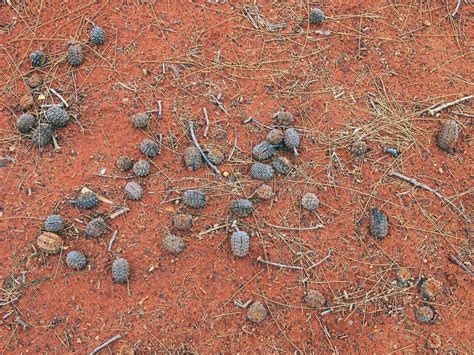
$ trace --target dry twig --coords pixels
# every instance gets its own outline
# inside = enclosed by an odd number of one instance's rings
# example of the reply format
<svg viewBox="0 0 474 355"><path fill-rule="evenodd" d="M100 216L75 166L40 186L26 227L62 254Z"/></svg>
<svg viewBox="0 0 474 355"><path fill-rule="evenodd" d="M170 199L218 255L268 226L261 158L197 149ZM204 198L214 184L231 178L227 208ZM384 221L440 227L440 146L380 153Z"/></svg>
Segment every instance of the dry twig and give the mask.
<svg viewBox="0 0 474 355"><path fill-rule="evenodd" d="M123 337L119 334L111 338L106 341L89 353L89 355L94 355L109 345L118 340L122 338Z"/></svg>
<svg viewBox="0 0 474 355"><path fill-rule="evenodd" d="M463 270L470 276L474 276L474 272L470 270L467 266L454 256L450 254L449 256L449 260L453 263L460 267Z"/></svg>
<svg viewBox="0 0 474 355"><path fill-rule="evenodd" d="M193 122L189 122L189 129L193 143L198 150L204 160L210 167L214 172L220 175L221 171L209 160L203 151L198 142L194 131L194 126Z"/></svg>
<svg viewBox="0 0 474 355"><path fill-rule="evenodd" d="M259 256L257 259L258 262L269 265L281 268L284 268L298 270L302 270L302 267L298 266L291 265L287 265L273 262L266 260Z"/></svg>
<svg viewBox="0 0 474 355"><path fill-rule="evenodd" d="M454 101L439 105L435 107L428 109L428 114L429 112L430 116L433 116L445 109L455 105L469 100L473 98L474 97L473 95L469 95L459 99L455 100Z"/></svg>

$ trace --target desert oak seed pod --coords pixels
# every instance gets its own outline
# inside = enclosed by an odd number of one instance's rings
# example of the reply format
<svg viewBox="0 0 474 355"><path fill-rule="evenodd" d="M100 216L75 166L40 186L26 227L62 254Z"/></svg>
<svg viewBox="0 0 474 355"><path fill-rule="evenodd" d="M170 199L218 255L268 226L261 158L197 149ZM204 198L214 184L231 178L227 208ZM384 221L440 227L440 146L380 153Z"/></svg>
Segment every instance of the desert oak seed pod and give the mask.
<svg viewBox="0 0 474 355"><path fill-rule="evenodd" d="M302 197L301 204L301 205L305 210L312 211L316 210L319 206L320 202L317 196L313 193L307 193Z"/></svg>
<svg viewBox="0 0 474 355"><path fill-rule="evenodd" d="M437 141L439 148L440 148L449 153L454 153L456 149L456 145L459 135L459 127L456 121L452 120L446 120L442 125L440 130L438 134Z"/></svg>
<svg viewBox="0 0 474 355"><path fill-rule="evenodd" d="M146 128L149 123L151 117L149 113L145 112L141 113L134 114L131 118L131 121L134 127L139 128Z"/></svg>
<svg viewBox="0 0 474 355"><path fill-rule="evenodd" d="M184 164L187 169L191 171L195 171L199 169L202 165L202 158L200 153L196 147L192 146L188 147L184 150L183 155Z"/></svg>
<svg viewBox="0 0 474 355"><path fill-rule="evenodd" d="M382 211L375 207L371 209L369 223L369 228L372 235L377 239L383 239L388 233L388 222L387 218Z"/></svg>
<svg viewBox="0 0 474 355"><path fill-rule="evenodd" d="M53 131L49 125L40 124L33 132L33 136L32 134L34 144L39 147L41 148L45 147L52 142L53 135Z"/></svg>
<svg viewBox="0 0 474 355"><path fill-rule="evenodd" d="M200 209L205 207L206 203L206 196L204 192L200 190L191 189L184 192L182 200L186 205L192 208L198 208Z"/></svg>
<svg viewBox="0 0 474 355"><path fill-rule="evenodd" d="M50 124L52 128L59 128L64 127L68 125L70 119L69 115L65 110L58 106L54 106L50 108L45 112L45 118L46 122Z"/></svg>
<svg viewBox="0 0 474 355"><path fill-rule="evenodd" d="M150 173L150 164L148 161L144 160L138 160L133 166L133 170L134 174L140 177L144 177L149 175Z"/></svg>
<svg viewBox="0 0 474 355"><path fill-rule="evenodd" d="M39 67L45 64L46 60L46 57L44 51L40 50L33 52L30 55L30 60L33 67Z"/></svg>
<svg viewBox="0 0 474 355"><path fill-rule="evenodd" d="M270 165L258 162L254 164L253 164L251 168L250 172L253 178L259 180L269 180L273 179L274 175L274 171L272 167Z"/></svg>
<svg viewBox="0 0 474 355"><path fill-rule="evenodd" d="M129 279L130 269L129 264L127 260L123 258L118 258L113 262L112 267L112 277L114 282L119 283L127 283L128 279Z"/></svg>
<svg viewBox="0 0 474 355"><path fill-rule="evenodd" d="M433 320L435 315L434 310L431 306L425 305L416 309L415 313L416 319L422 323L431 323Z"/></svg>
<svg viewBox="0 0 474 355"><path fill-rule="evenodd" d="M160 144L153 140L148 138L144 138L141 142L139 146L140 151L146 156L150 158L155 158L160 152Z"/></svg>
<svg viewBox="0 0 474 355"><path fill-rule="evenodd" d="M97 238L104 234L107 230L107 226L104 219L100 217L99 217L92 220L87 224L85 233L86 237L93 238Z"/></svg>
<svg viewBox="0 0 474 355"><path fill-rule="evenodd" d="M252 303L249 308L247 314L247 319L253 323L260 323L265 319L267 315L267 311L266 309L261 302L257 301L257 302Z"/></svg>
<svg viewBox="0 0 474 355"><path fill-rule="evenodd" d="M242 231L236 231L231 235L230 240L231 249L233 254L234 255L238 257L244 257L248 254L249 250L249 246L250 240L249 236L246 232Z"/></svg>
<svg viewBox="0 0 474 355"><path fill-rule="evenodd" d="M270 144L275 145L281 144L283 142L284 136L284 132L280 129L271 129L267 134L267 140Z"/></svg>
<svg viewBox="0 0 474 355"><path fill-rule="evenodd" d="M83 193L79 194L77 198L72 201L75 206L80 209L91 209L99 205L99 200L97 196L94 192L90 191Z"/></svg>
<svg viewBox="0 0 474 355"><path fill-rule="evenodd" d="M105 32L103 28L99 26L94 26L91 31L90 34L90 42L96 45L100 45L104 44L105 40Z"/></svg>
<svg viewBox="0 0 474 355"><path fill-rule="evenodd" d="M273 146L267 141L263 141L259 143L253 148L253 149L252 153L254 158L261 161L266 160L272 157L275 152L275 150Z"/></svg>
<svg viewBox="0 0 474 355"><path fill-rule="evenodd" d="M131 169L133 165L133 160L130 158L126 156L120 156L117 158L116 165L121 171L127 171Z"/></svg>
<svg viewBox="0 0 474 355"><path fill-rule="evenodd" d="M230 209L233 214L240 217L245 217L251 214L253 210L253 206L251 201L247 199L240 199L233 201L230 206Z"/></svg>
<svg viewBox="0 0 474 355"><path fill-rule="evenodd" d="M294 121L293 113L281 111L274 114L273 117L277 124L285 126L291 125Z"/></svg>
<svg viewBox="0 0 474 355"><path fill-rule="evenodd" d="M54 233L48 232L44 232L38 237L37 242L38 247L44 252L45 252L49 254L55 254L59 252L62 248L63 244L63 242L62 238L58 235Z"/></svg>
<svg viewBox="0 0 474 355"><path fill-rule="evenodd" d="M173 216L172 221L174 228L181 231L186 231L191 229L192 228L192 224L193 218L190 214L182 213L178 213Z"/></svg>
<svg viewBox="0 0 474 355"><path fill-rule="evenodd" d="M182 252L185 248L185 243L183 239L178 236L170 234L168 234L164 239L162 244L164 249L168 251L170 253L174 255L177 255Z"/></svg>
<svg viewBox="0 0 474 355"><path fill-rule="evenodd" d="M128 199L136 201L141 200L143 196L143 187L138 183L134 181L132 181L127 183L124 189L125 193L125 195Z"/></svg>
<svg viewBox="0 0 474 355"><path fill-rule="evenodd" d="M55 214L51 215L49 215L46 219L44 223L44 230L55 233L60 233L63 231L64 227L64 222L63 218L59 215Z"/></svg>
<svg viewBox="0 0 474 355"><path fill-rule="evenodd" d="M71 66L75 67L79 66L83 63L84 59L83 53L82 50L82 46L79 44L73 44L68 47L68 61Z"/></svg>
<svg viewBox="0 0 474 355"><path fill-rule="evenodd" d="M273 160L272 165L275 171L279 173L279 174L286 175L290 173L292 168L290 161L285 157L278 157Z"/></svg>
<svg viewBox="0 0 474 355"><path fill-rule="evenodd" d="M67 265L71 268L75 270L82 270L85 266L87 262L87 259L84 253L80 251L72 251L67 254L66 261Z"/></svg>
<svg viewBox="0 0 474 355"><path fill-rule="evenodd" d="M17 128L19 132L24 133L31 131L36 121L35 117L29 113L24 113L18 117L16 123L16 128Z"/></svg>
<svg viewBox="0 0 474 355"><path fill-rule="evenodd" d="M323 11L321 9L317 8L312 8L310 9L309 18L309 22L312 24L321 24L325 19L325 15Z"/></svg>

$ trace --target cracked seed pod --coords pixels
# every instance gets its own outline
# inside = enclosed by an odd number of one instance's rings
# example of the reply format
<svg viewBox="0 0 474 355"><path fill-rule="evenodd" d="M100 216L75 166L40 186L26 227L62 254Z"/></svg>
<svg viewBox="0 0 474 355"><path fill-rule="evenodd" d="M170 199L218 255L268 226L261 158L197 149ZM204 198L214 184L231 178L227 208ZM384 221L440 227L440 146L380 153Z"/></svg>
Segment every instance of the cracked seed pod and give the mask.
<svg viewBox="0 0 474 355"><path fill-rule="evenodd" d="M316 210L319 206L320 202L317 196L313 193L307 193L302 197L301 204L301 205L305 210L312 211Z"/></svg>
<svg viewBox="0 0 474 355"><path fill-rule="evenodd" d="M123 284L127 282L129 278L130 270L129 264L127 260L123 258L118 258L113 262L112 267L112 277L114 282Z"/></svg>
<svg viewBox="0 0 474 355"><path fill-rule="evenodd" d="M369 224L369 228L372 235L377 239L383 239L388 233L388 222L387 218L382 211L375 207L371 209Z"/></svg>
<svg viewBox="0 0 474 355"><path fill-rule="evenodd" d="M94 26L91 31L90 34L90 42L96 45L100 45L104 44L105 40L105 32L103 28L99 26Z"/></svg>
<svg viewBox="0 0 474 355"><path fill-rule="evenodd" d="M28 113L24 113L17 118L16 124L16 128L17 128L19 132L24 133L31 131L36 121L35 117L32 115Z"/></svg>
<svg viewBox="0 0 474 355"><path fill-rule="evenodd" d="M309 22L312 24L321 24L325 19L325 15L323 11L321 9L317 8L312 8L311 10L310 8L309 18Z"/></svg>
<svg viewBox="0 0 474 355"><path fill-rule="evenodd" d="M32 88L36 88L42 85L43 81L42 77L37 73L33 73L29 78L28 81L28 85Z"/></svg>
<svg viewBox="0 0 474 355"><path fill-rule="evenodd" d="M231 212L235 215L240 217L244 217L249 216L252 212L253 210L253 206L251 201L247 199L239 199L232 202L230 208Z"/></svg>
<svg viewBox="0 0 474 355"><path fill-rule="evenodd" d="M140 177L144 177L149 175L150 173L150 164L148 161L144 160L138 160L133 166L133 170L134 174Z"/></svg>
<svg viewBox="0 0 474 355"><path fill-rule="evenodd" d="M275 152L275 150L273 146L267 141L263 141L254 146L252 153L254 158L261 161L266 160L272 157Z"/></svg>
<svg viewBox="0 0 474 355"><path fill-rule="evenodd" d="M212 146L211 147L207 147L205 151L204 152L209 161L215 165L221 165L224 159L224 154L219 148Z"/></svg>
<svg viewBox="0 0 474 355"><path fill-rule="evenodd" d="M181 231L187 231L191 229L192 227L192 223L193 219L191 215L190 214L182 213L178 213L173 216L172 221L174 228Z"/></svg>
<svg viewBox="0 0 474 355"><path fill-rule="evenodd" d="M370 149L365 141L364 141L360 139L356 141L351 145L350 150L351 153L354 158L359 158L366 154L366 153L370 151Z"/></svg>
<svg viewBox="0 0 474 355"><path fill-rule="evenodd" d="M149 113L145 112L141 113L134 114L131 118L131 121L134 127L139 128L146 128L149 123L151 117Z"/></svg>
<svg viewBox="0 0 474 355"><path fill-rule="evenodd" d="M74 44L69 46L68 51L68 61L71 66L75 67L79 66L83 63L84 59L84 58L82 50L82 46L79 44Z"/></svg>
<svg viewBox="0 0 474 355"><path fill-rule="evenodd" d="M92 220L87 224L85 233L86 237L93 238L97 238L104 234L106 232L107 226L104 219L101 217L99 217Z"/></svg>
<svg viewBox="0 0 474 355"><path fill-rule="evenodd" d="M257 302L252 303L249 308L247 314L247 319L253 323L260 323L265 319L267 315L267 311L266 309L261 302L257 301Z"/></svg>
<svg viewBox="0 0 474 355"><path fill-rule="evenodd" d="M86 266L87 260L87 259L84 253L80 251L75 250L68 253L66 258L66 262L69 267L75 270L81 270Z"/></svg>
<svg viewBox="0 0 474 355"><path fill-rule="evenodd" d="M459 127L456 121L452 120L448 120L443 123L438 135L437 139L438 147L449 153L454 153L456 149L456 144L459 137Z"/></svg>
<svg viewBox="0 0 474 355"><path fill-rule="evenodd" d="M230 239L230 243L232 252L234 256L240 257L244 257L248 254L249 250L249 246L250 240L249 236L246 232L242 231L236 231L231 235Z"/></svg>
<svg viewBox="0 0 474 355"><path fill-rule="evenodd" d="M409 269L403 267L399 269L397 273L397 285L400 287L405 287L409 286L412 276L412 275Z"/></svg>
<svg viewBox="0 0 474 355"><path fill-rule="evenodd" d="M155 158L160 152L160 144L153 140L148 138L146 138L141 141L139 148L142 153L143 154L149 158Z"/></svg>
<svg viewBox="0 0 474 355"><path fill-rule="evenodd" d="M143 187L138 183L134 181L132 181L127 183L124 189L125 193L125 195L128 199L136 201L141 200L143 197Z"/></svg>
<svg viewBox="0 0 474 355"><path fill-rule="evenodd" d="M34 100L32 95L28 92L21 97L19 101L19 106L22 111L28 111L34 104Z"/></svg>
<svg viewBox="0 0 474 355"><path fill-rule="evenodd" d="M55 233L60 233L63 231L64 227L64 222L63 218L59 215L54 214L47 217L44 223L44 230Z"/></svg>
<svg viewBox="0 0 474 355"><path fill-rule="evenodd" d="M162 244L163 248L173 255L177 255L182 252L185 248L185 243L183 239L178 236L172 235L173 234L168 234L164 239Z"/></svg>
<svg viewBox="0 0 474 355"><path fill-rule="evenodd" d="M442 283L432 277L429 277L422 282L420 286L420 291L421 295L424 299L429 301L435 299L438 294L441 293L442 289Z"/></svg>
<svg viewBox="0 0 474 355"><path fill-rule="evenodd" d="M182 200L186 205L192 208L198 208L200 209L205 207L206 203L206 196L204 192L200 190L195 190L191 189L184 192Z"/></svg>
<svg viewBox="0 0 474 355"><path fill-rule="evenodd" d="M285 126L291 125L294 121L293 113L280 111L274 114L273 117L277 124Z"/></svg>
<svg viewBox="0 0 474 355"><path fill-rule="evenodd" d="M285 157L277 157L277 158L273 160L272 165L275 171L283 175L286 175L290 173L292 168L290 161Z"/></svg>
<svg viewBox="0 0 474 355"><path fill-rule="evenodd" d="M431 306L425 305L416 309L415 313L416 319L422 323L431 323L433 320L435 315L434 310Z"/></svg>
<svg viewBox="0 0 474 355"><path fill-rule="evenodd" d="M38 237L37 242L38 247L43 251L49 254L55 254L59 252L62 248L63 244L63 242L62 238L58 235L54 233L50 232L44 232Z"/></svg>
<svg viewBox="0 0 474 355"><path fill-rule="evenodd" d="M51 143L52 143L53 132L50 126L48 125L40 124L33 132L33 136L32 134L34 144L39 147L41 148L46 146Z"/></svg>
<svg viewBox="0 0 474 355"><path fill-rule="evenodd" d="M95 207L99 204L99 200L97 196L94 192L91 191L87 191L78 195L78 197L72 201L75 206L80 209L91 209Z"/></svg>
<svg viewBox="0 0 474 355"><path fill-rule="evenodd" d="M127 171L131 169L133 165L133 160L130 158L126 156L121 156L117 158L116 165L121 171Z"/></svg>
<svg viewBox="0 0 474 355"><path fill-rule="evenodd" d="M184 150L183 155L184 164L187 169L191 171L195 171L199 169L201 167L202 163L202 159L201 155L196 147L192 146L191 146L189 147L188 147Z"/></svg>
<svg viewBox="0 0 474 355"><path fill-rule="evenodd" d="M253 178L259 180L270 180L274 178L274 171L272 167L270 165L258 162L254 164L253 164L251 168L250 172Z"/></svg>
<svg viewBox="0 0 474 355"><path fill-rule="evenodd" d="M442 341L440 336L434 333L432 333L428 336L427 341L427 347L432 350L436 350L440 348L442 344Z"/></svg>
<svg viewBox="0 0 474 355"><path fill-rule="evenodd" d="M317 290L309 290L306 295L305 294L304 300L308 305L309 307L316 308L321 308L325 306L326 302L326 300L323 294Z"/></svg>
<svg viewBox="0 0 474 355"><path fill-rule="evenodd" d="M262 184L255 190L255 194L257 197L258 198L262 200L267 200L271 199L273 195L273 191L272 187L266 184Z"/></svg>
<svg viewBox="0 0 474 355"><path fill-rule="evenodd" d="M50 124L53 129L58 128L64 127L68 125L70 118L69 114L63 109L58 106L54 106L50 108L45 112L45 120Z"/></svg>
<svg viewBox="0 0 474 355"><path fill-rule="evenodd" d="M29 58L33 67L39 67L45 64L46 60L46 56L44 52L45 51L39 50L31 53Z"/></svg>
<svg viewBox="0 0 474 355"><path fill-rule="evenodd" d="M270 144L275 145L281 144L283 142L284 136L284 132L280 129L271 129L267 134L267 140Z"/></svg>
<svg viewBox="0 0 474 355"><path fill-rule="evenodd" d="M300 140L301 142L300 136L297 131L293 128L289 128L285 130L284 143L287 148L293 150L291 149L297 148L300 144Z"/></svg>

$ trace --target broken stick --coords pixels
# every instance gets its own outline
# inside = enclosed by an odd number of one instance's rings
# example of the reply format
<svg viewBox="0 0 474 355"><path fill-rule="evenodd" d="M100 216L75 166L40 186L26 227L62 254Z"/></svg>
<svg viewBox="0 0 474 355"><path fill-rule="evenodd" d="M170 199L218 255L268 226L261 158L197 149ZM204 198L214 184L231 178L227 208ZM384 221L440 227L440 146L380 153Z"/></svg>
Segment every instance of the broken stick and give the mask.
<svg viewBox="0 0 474 355"><path fill-rule="evenodd" d="M193 143L198 150L204 160L214 172L220 175L221 171L209 160L203 151L198 142L194 131L194 126L193 122L189 122L189 129Z"/></svg>
<svg viewBox="0 0 474 355"><path fill-rule="evenodd" d="M469 100L473 98L474 97L473 95L469 95L451 102L445 103L432 108L428 109L428 114L429 112L430 116L433 116L445 109L455 105Z"/></svg>
<svg viewBox="0 0 474 355"><path fill-rule="evenodd" d="M269 265L281 268L284 268L298 270L302 270L302 267L298 266L291 265L287 265L273 262L266 260L259 256L257 259L258 262Z"/></svg>
<svg viewBox="0 0 474 355"><path fill-rule="evenodd" d="M94 355L112 343L122 338L123 337L119 334L111 338L106 341L90 352L89 355Z"/></svg>

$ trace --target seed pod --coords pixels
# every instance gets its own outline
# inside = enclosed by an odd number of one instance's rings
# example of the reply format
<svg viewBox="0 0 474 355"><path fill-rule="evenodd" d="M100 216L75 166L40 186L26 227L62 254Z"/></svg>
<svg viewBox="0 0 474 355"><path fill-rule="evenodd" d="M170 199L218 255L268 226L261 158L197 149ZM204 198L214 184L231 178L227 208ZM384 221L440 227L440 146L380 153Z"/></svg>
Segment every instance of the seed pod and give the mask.
<svg viewBox="0 0 474 355"><path fill-rule="evenodd" d="M230 240L231 249L233 254L234 255L238 257L244 257L248 254L249 250L249 246L250 240L249 236L246 232L242 231L236 231L231 235Z"/></svg>
<svg viewBox="0 0 474 355"><path fill-rule="evenodd" d="M36 120L34 116L28 113L24 113L18 117L16 122L16 126L19 132L24 133L30 132L36 122Z"/></svg>
<svg viewBox="0 0 474 355"><path fill-rule="evenodd" d="M144 177L149 175L150 173L150 164L148 161L144 160L138 160L133 166L133 170L134 174L140 177Z"/></svg>
<svg viewBox="0 0 474 355"><path fill-rule="evenodd" d="M83 63L84 59L84 58L82 50L82 46L79 44L74 44L69 46L68 51L68 61L71 66L75 67L79 66Z"/></svg>
<svg viewBox="0 0 474 355"><path fill-rule="evenodd" d="M97 238L104 234L107 230L107 226L104 219L100 217L99 217L92 220L87 224L85 233L86 237L93 238Z"/></svg>
<svg viewBox="0 0 474 355"><path fill-rule="evenodd" d="M72 251L67 254L66 261L67 265L71 268L75 270L82 270L85 266L87 262L87 259L84 253L80 251Z"/></svg>
<svg viewBox="0 0 474 355"><path fill-rule="evenodd" d="M370 149L365 141L359 139L359 140L356 141L351 145L350 150L351 153L354 158L360 158L370 151Z"/></svg>
<svg viewBox="0 0 474 355"><path fill-rule="evenodd" d="M255 323L260 323L265 319L267 315L267 311L266 309L261 302L257 301L257 302L252 303L249 308L247 314L247 319L252 322Z"/></svg>
<svg viewBox="0 0 474 355"><path fill-rule="evenodd" d="M193 219L191 215L189 214L183 213L179 213L174 215L172 221L173 225L177 230L186 231L191 229L192 227L192 223Z"/></svg>
<svg viewBox="0 0 474 355"><path fill-rule="evenodd" d="M130 158L126 156L119 156L116 162L116 166L122 171L127 171L131 169L133 165L133 160Z"/></svg>
<svg viewBox="0 0 474 355"><path fill-rule="evenodd" d="M425 305L416 309L415 313L416 319L422 323L431 323L433 320L435 315L434 310L431 306Z"/></svg>
<svg viewBox="0 0 474 355"><path fill-rule="evenodd" d="M204 192L200 190L195 190L191 189L184 192L182 200L186 205L192 208L198 208L200 209L205 207L206 203L206 196Z"/></svg>
<svg viewBox="0 0 474 355"><path fill-rule="evenodd" d="M134 181L132 181L127 183L124 189L125 193L125 195L128 199L136 201L141 200L143 196L143 187L138 183Z"/></svg>
<svg viewBox="0 0 474 355"><path fill-rule="evenodd" d="M39 67L45 64L46 62L46 56L44 52L45 51L39 50L38 51L32 52L30 55L30 60L33 67Z"/></svg>
<svg viewBox="0 0 474 355"><path fill-rule="evenodd" d="M280 111L274 114L273 117L277 124L285 126L291 125L294 121L293 113Z"/></svg>
<svg viewBox="0 0 474 355"><path fill-rule="evenodd" d="M273 194L273 188L266 184L262 184L255 190L255 194L257 197L258 198L262 200L268 200L272 198Z"/></svg>
<svg viewBox="0 0 474 355"><path fill-rule="evenodd" d="M163 241L162 245L164 249L174 255L178 255L180 253L185 249L185 243L183 239L177 236L170 234L168 234Z"/></svg>
<svg viewBox="0 0 474 355"><path fill-rule="evenodd" d="M112 267L112 277L114 282L119 283L127 283L128 279L129 279L130 269L129 264L127 260L123 258L118 258L113 262Z"/></svg>
<svg viewBox="0 0 474 355"><path fill-rule="evenodd" d="M286 175L290 173L292 168L290 161L285 157L277 157L277 158L273 160L272 165L275 171L283 175Z"/></svg>
<svg viewBox="0 0 474 355"><path fill-rule="evenodd" d="M188 147L184 150L183 155L184 164L187 169L191 171L195 171L199 169L202 165L202 159L201 155L199 151L196 147L192 146L191 146L189 147Z"/></svg>
<svg viewBox="0 0 474 355"><path fill-rule="evenodd" d="M254 164L253 164L251 168L250 172L253 178L259 180L269 180L273 179L274 175L274 171L272 167L269 165L262 163L258 162Z"/></svg>
<svg viewBox="0 0 474 355"><path fill-rule="evenodd" d="M59 235L49 232L44 232L38 237L37 242L38 247L44 252L48 253L49 254L54 254L58 253L61 249L63 245L63 241Z"/></svg>
<svg viewBox="0 0 474 355"><path fill-rule="evenodd" d="M316 210L319 206L320 202L317 196L313 193L306 193L303 197L301 201L301 205L305 210L312 211Z"/></svg>
<svg viewBox="0 0 474 355"><path fill-rule="evenodd" d="M219 148L212 146L211 147L207 147L205 151L204 152L206 156L212 164L217 165L223 164L222 163L224 159L224 154Z"/></svg>
<svg viewBox="0 0 474 355"><path fill-rule="evenodd" d="M37 73L33 73L29 78L28 81L28 85L32 88L36 88L42 85L43 81L42 77Z"/></svg>
<svg viewBox="0 0 474 355"><path fill-rule="evenodd" d="M155 158L160 152L160 145L155 141L151 139L147 138L146 138L141 141L141 142L139 146L140 151L146 156L150 158Z"/></svg>
<svg viewBox="0 0 474 355"><path fill-rule="evenodd" d="M105 40L105 32L103 28L99 26L94 26L91 31L90 34L90 42L96 45L100 45L104 44Z"/></svg>
<svg viewBox="0 0 474 355"><path fill-rule="evenodd" d="M387 217L377 208L375 207L371 209L371 211L369 223L369 228L372 235L377 239L383 239L388 233L388 222Z"/></svg>
<svg viewBox="0 0 474 355"><path fill-rule="evenodd" d="M77 197L77 198L72 201L75 206L80 209L91 209L95 207L99 204L99 200L94 192L90 191L82 193Z"/></svg>
<svg viewBox="0 0 474 355"><path fill-rule="evenodd" d="M454 153L456 149L456 144L459 137L459 127L456 121L452 120L448 120L443 123L441 128L439 132L437 141L439 148L440 148L449 153Z"/></svg>
<svg viewBox="0 0 474 355"><path fill-rule="evenodd" d="M247 199L239 199L232 202L230 208L231 212L235 215L241 217L245 217L251 214L253 210L253 206L251 201Z"/></svg>
<svg viewBox="0 0 474 355"><path fill-rule="evenodd" d="M432 333L428 336L427 341L427 347L432 350L436 350L440 348L442 344L442 341L440 336L434 333Z"/></svg>
<svg viewBox="0 0 474 355"><path fill-rule="evenodd" d="M50 126L48 125L40 124L33 132L33 141L35 145L41 148L45 147L52 142L53 133Z"/></svg>
<svg viewBox="0 0 474 355"><path fill-rule="evenodd" d="M267 140L270 144L275 145L281 144L283 142L284 136L284 132L280 129L273 129L269 131L267 135Z"/></svg>
<svg viewBox="0 0 474 355"><path fill-rule="evenodd" d="M149 113L143 112L144 113L139 113L134 115L131 117L131 121L134 127L139 128L146 128L149 123L151 117Z"/></svg>
<svg viewBox="0 0 474 355"><path fill-rule="evenodd" d="M291 150L295 149L296 148L300 145L300 137L296 130L293 128L289 128L285 130L284 143L287 148Z"/></svg>
<svg viewBox="0 0 474 355"><path fill-rule="evenodd" d="M19 106L21 110L26 112L27 111L34 105L34 100L31 94L30 93L26 93L20 98L19 102Z"/></svg>
<svg viewBox="0 0 474 355"><path fill-rule="evenodd" d="M426 300L430 301L436 298L436 297L442 290L442 283L432 277L430 277L424 280L423 280L420 286L420 292L422 297Z"/></svg>
<svg viewBox="0 0 474 355"><path fill-rule="evenodd" d="M323 11L321 9L317 8L312 8L311 10L310 8L309 18L309 22L312 24L321 24L325 19L325 15Z"/></svg>
<svg viewBox="0 0 474 355"><path fill-rule="evenodd" d="M397 285L400 287L405 287L409 286L412 275L409 269L403 267L399 269L397 273Z"/></svg>
<svg viewBox="0 0 474 355"><path fill-rule="evenodd" d="M254 147L252 152L253 156L256 160L260 160L260 161L268 159L272 157L275 151L272 145L267 141L263 141L259 143Z"/></svg>
<svg viewBox="0 0 474 355"><path fill-rule="evenodd" d="M309 307L316 308L321 308L325 306L326 302L326 300L323 294L317 290L309 290L306 295L305 294L304 300Z"/></svg>
<svg viewBox="0 0 474 355"><path fill-rule="evenodd" d="M64 221L63 219L60 215L54 214L47 217L44 223L44 230L55 233L60 233L63 231L64 227Z"/></svg>
<svg viewBox="0 0 474 355"><path fill-rule="evenodd" d="M52 128L59 128L67 126L69 122L70 118L69 114L63 109L58 106L54 106L50 108L45 112L45 118L46 122L50 124Z"/></svg>

